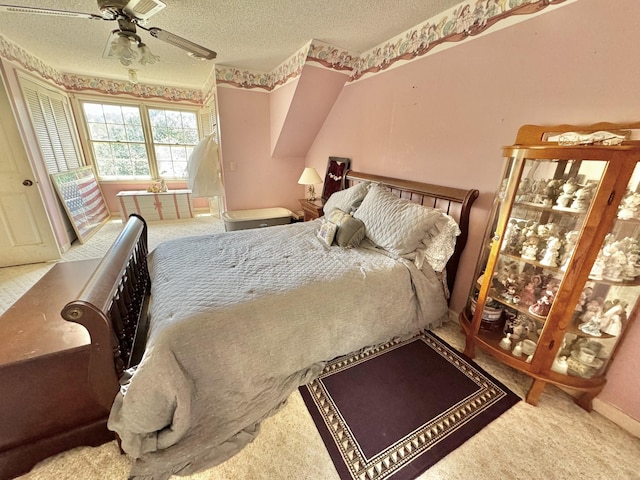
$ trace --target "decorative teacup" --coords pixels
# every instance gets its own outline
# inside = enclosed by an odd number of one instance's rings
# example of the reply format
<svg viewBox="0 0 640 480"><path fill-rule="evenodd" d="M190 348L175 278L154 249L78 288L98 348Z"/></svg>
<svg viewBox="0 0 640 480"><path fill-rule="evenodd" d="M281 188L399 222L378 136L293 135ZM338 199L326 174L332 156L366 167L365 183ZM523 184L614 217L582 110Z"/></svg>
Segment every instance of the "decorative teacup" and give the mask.
<svg viewBox="0 0 640 480"><path fill-rule="evenodd" d="M596 355L594 351L590 349L585 347L581 347L579 350L578 355L578 359L582 362L588 364L592 364L595 359Z"/></svg>

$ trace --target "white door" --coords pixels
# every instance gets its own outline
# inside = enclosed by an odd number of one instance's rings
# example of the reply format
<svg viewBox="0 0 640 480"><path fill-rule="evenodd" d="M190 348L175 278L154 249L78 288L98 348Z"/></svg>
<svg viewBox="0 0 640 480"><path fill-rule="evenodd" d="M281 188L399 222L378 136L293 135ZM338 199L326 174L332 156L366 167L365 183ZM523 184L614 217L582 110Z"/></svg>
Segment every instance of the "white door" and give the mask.
<svg viewBox="0 0 640 480"><path fill-rule="evenodd" d="M0 80L0 267L47 261L60 258L60 252L50 223L31 167L26 154L9 102L5 88Z"/></svg>

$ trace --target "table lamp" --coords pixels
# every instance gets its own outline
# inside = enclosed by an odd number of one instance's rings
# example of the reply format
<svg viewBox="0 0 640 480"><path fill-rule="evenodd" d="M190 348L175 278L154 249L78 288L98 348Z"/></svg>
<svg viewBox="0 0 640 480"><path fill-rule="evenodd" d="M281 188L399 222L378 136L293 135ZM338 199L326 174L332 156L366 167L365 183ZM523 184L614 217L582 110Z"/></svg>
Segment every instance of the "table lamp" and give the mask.
<svg viewBox="0 0 640 480"><path fill-rule="evenodd" d="M323 181L314 167L306 167L303 172L297 184L308 185L308 200L313 201L316 199L315 194L315 189L314 185L322 183Z"/></svg>

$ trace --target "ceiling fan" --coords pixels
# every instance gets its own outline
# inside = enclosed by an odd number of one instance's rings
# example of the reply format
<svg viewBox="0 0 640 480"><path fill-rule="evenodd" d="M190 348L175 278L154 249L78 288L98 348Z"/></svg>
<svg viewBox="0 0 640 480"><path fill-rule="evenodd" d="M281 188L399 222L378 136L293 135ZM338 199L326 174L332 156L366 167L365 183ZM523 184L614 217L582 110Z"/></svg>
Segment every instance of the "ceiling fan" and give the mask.
<svg viewBox="0 0 640 480"><path fill-rule="evenodd" d="M101 14L95 14L51 9L0 4L0 12L33 14L55 16L72 17L93 20L117 21L118 29L112 31L110 40L105 51L105 57L117 57L123 65L128 66L137 60L143 64L155 62L159 57L153 55L137 33L137 27L147 31L153 37L182 49L195 58L205 60L211 60L216 58L216 52L162 29L154 27L144 27L149 19L156 13L165 8L166 4L159 0L97 0L98 8Z"/></svg>

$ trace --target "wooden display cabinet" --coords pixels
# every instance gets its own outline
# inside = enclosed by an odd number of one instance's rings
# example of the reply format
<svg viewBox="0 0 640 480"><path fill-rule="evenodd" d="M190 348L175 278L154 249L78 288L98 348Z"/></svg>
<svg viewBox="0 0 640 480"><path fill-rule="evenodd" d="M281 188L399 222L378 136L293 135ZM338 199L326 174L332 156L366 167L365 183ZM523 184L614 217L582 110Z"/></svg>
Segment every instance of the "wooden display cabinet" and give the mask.
<svg viewBox="0 0 640 480"><path fill-rule="evenodd" d="M459 318L466 337L465 354L473 358L476 347L533 378L526 400L535 405L547 384L554 384L573 393L576 403L588 411L605 384L607 371L631 323L638 314L640 291L640 123L628 125L602 124L584 127L566 125L551 127L524 126L519 130L515 145L502 148L506 163L503 178L495 199L469 299Z"/></svg>

